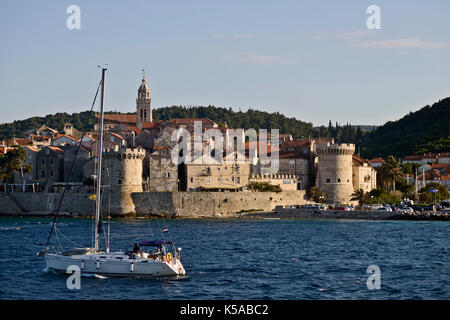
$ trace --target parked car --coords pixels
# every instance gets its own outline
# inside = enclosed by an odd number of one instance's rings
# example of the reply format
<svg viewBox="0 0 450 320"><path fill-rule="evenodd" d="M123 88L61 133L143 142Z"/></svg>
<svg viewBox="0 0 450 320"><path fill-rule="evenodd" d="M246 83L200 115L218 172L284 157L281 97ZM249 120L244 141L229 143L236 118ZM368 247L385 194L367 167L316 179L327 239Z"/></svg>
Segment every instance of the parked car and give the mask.
<svg viewBox="0 0 450 320"><path fill-rule="evenodd" d="M392 212L392 209L389 207L383 207L385 206L378 208L377 211L385 211Z"/></svg>
<svg viewBox="0 0 450 320"><path fill-rule="evenodd" d="M415 205L416 206L412 206L412 209L415 211L419 212L424 211L424 207Z"/></svg>
<svg viewBox="0 0 450 320"><path fill-rule="evenodd" d="M423 207L425 211L436 211L437 209L436 205L430 204L432 205L427 205Z"/></svg>
<svg viewBox="0 0 450 320"><path fill-rule="evenodd" d="M404 208L399 208L398 212L403 213L412 213L414 212L413 208L409 207L402 207Z"/></svg>

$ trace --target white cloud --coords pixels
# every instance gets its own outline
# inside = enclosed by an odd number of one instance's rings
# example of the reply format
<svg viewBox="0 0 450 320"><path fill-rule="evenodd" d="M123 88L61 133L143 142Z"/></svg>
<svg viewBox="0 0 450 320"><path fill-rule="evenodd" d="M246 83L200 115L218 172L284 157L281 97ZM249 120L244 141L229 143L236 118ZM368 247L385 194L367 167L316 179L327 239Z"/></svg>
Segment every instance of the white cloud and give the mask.
<svg viewBox="0 0 450 320"><path fill-rule="evenodd" d="M374 34L374 31L370 30L355 30L357 31L338 32L331 34L314 35L310 37L310 39L315 40L337 40L342 39L350 41L353 41L358 39L362 37L369 36Z"/></svg>
<svg viewBox="0 0 450 320"><path fill-rule="evenodd" d="M414 49L427 49L434 50L443 48L448 46L449 44L445 42L424 41L418 38L399 38L397 39L388 39L377 41L368 41L359 43L355 46L363 48L393 48Z"/></svg>
<svg viewBox="0 0 450 320"><path fill-rule="evenodd" d="M241 62L248 62L252 63L265 64L273 62L277 60L279 58L275 56L270 56L259 55L255 56L248 56L240 58Z"/></svg>
<svg viewBox="0 0 450 320"><path fill-rule="evenodd" d="M361 37L369 36L374 34L375 32L372 30L359 30L355 31L347 32L342 32L335 34L334 38L337 39L343 39L351 41L359 39Z"/></svg>

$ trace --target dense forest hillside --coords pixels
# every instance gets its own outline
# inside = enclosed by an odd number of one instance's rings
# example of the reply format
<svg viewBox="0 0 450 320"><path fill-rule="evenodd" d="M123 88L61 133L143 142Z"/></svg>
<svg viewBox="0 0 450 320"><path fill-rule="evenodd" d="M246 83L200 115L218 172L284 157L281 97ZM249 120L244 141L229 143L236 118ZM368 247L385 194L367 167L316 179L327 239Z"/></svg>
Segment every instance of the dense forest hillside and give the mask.
<svg viewBox="0 0 450 320"><path fill-rule="evenodd" d="M251 128L258 129L279 129L281 133L288 133L292 134L294 138L298 138L312 136L317 132L313 127L312 123L307 123L293 118L289 118L277 112L271 113L250 109L245 112L236 112L230 109L211 106L206 107L201 106L193 107L188 107L176 106L160 108L155 110L153 116L154 120L166 120L172 118L208 118L216 122L221 126L227 124L229 128L242 128L247 129Z"/></svg>
<svg viewBox="0 0 450 320"><path fill-rule="evenodd" d="M381 156L384 157L391 155L399 157L411 154L422 154L428 152L450 151L450 98L446 98L430 106L426 106L415 112L411 112L399 120L394 122L390 121L373 131L366 134L361 141L361 152L363 156L370 158Z"/></svg>
<svg viewBox="0 0 450 320"><path fill-rule="evenodd" d="M59 131L63 130L64 123L69 122L73 124L74 128L81 130L85 128L89 130L93 130L95 121L94 112L86 111L79 113L74 113L70 115L66 113L57 113L53 115L48 115L44 117L34 117L23 120L18 120L11 123L6 123L0 124L0 140L7 139L14 137L19 138L25 137L28 130L37 128L44 124L45 124Z"/></svg>
<svg viewBox="0 0 450 320"><path fill-rule="evenodd" d="M427 152L450 151L450 98L446 98L430 106L426 106L418 111L409 114L397 121L390 121L382 126L371 129L360 126L333 124L330 120L327 126L315 127L310 123L287 117L277 112L271 113L250 109L245 112L230 109L211 106L199 106L191 107L175 106L158 108L153 111L153 121L175 118L208 118L216 122L221 126L227 125L231 128L244 128L265 129L278 128L281 134L290 133L296 139L304 137L334 137L337 142L344 142L355 143L362 156L366 158L394 156L399 157L410 154L419 154ZM0 124L0 139L8 139L12 137L25 137L27 131L44 124L61 131L65 122L71 122L80 132L84 129L93 130L94 124L94 113L87 111L70 115L66 113L59 113L42 117L35 117L10 123Z"/></svg>
<svg viewBox="0 0 450 320"><path fill-rule="evenodd" d="M153 110L153 121L166 120L173 118L208 118L216 122L221 126L227 125L231 128L246 128L263 129L278 128L281 133L290 133L296 138L306 137L314 135L316 131L311 124L292 118L288 118L278 112L274 113L263 112L251 109L245 112L236 112L230 109L222 108L211 106L206 107L200 106L193 107L174 106L160 108ZM48 115L44 117L35 117L10 123L0 124L0 139L6 139L14 137L24 137L27 131L38 127L44 124L61 131L65 122L69 122L73 124L75 128L81 131L85 128L88 130L93 130L94 124L94 113L86 111L81 113L75 113L71 115L64 113L58 113L54 115Z"/></svg>

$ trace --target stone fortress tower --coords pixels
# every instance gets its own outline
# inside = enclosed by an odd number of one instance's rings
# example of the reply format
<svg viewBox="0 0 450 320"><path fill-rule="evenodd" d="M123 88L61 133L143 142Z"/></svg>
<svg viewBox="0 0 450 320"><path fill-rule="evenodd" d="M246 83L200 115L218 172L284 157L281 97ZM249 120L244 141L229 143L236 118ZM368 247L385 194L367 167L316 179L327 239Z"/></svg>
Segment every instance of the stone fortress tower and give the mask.
<svg viewBox="0 0 450 320"><path fill-rule="evenodd" d="M137 128L142 129L142 124L146 122L153 122L151 104L150 90L146 83L145 72L143 75L142 83L138 90L138 96L136 100L136 124Z"/></svg>
<svg viewBox="0 0 450 320"><path fill-rule="evenodd" d="M118 146L114 149L109 149L104 151L103 156L104 160L103 177L104 185L110 185L111 193L111 212L117 214L126 214L135 212L135 209L131 194L135 192L142 192L142 180L143 160L145 156L145 150L140 148L121 148ZM102 203L106 204L105 196Z"/></svg>
<svg viewBox="0 0 450 320"><path fill-rule="evenodd" d="M321 144L316 146L316 151L318 158L317 167L316 186L326 193L329 201L345 204L350 203L351 194L353 193L352 172L352 157L355 151L355 144L328 144Z"/></svg>

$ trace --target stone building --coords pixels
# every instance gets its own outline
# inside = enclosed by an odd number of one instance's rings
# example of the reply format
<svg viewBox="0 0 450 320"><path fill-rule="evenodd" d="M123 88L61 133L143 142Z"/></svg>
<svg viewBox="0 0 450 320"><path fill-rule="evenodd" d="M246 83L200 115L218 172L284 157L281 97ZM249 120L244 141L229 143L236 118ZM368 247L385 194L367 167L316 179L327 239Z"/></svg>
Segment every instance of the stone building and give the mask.
<svg viewBox="0 0 450 320"><path fill-rule="evenodd" d="M297 176L288 174L276 174L274 175L258 175L256 176L252 175L249 180L249 182L266 182L272 185L279 185L282 191L297 190L301 190L301 185Z"/></svg>
<svg viewBox="0 0 450 320"><path fill-rule="evenodd" d="M110 186L109 189L114 196L113 202L114 210L117 210L124 214L135 212L134 204L132 198L132 193L143 191L142 186L143 161L145 157L145 150L140 148L121 148L117 146L113 149L104 150L103 154L104 158L102 168L102 174L104 183Z"/></svg>
<svg viewBox="0 0 450 320"><path fill-rule="evenodd" d="M243 188L248 184L250 175L250 166L248 160L244 155L234 151L225 156L222 161L218 161L214 158L204 155L201 158L184 165L184 169L181 170L184 176L180 176L180 184L182 191L217 190L239 190Z"/></svg>
<svg viewBox="0 0 450 320"><path fill-rule="evenodd" d="M64 152L61 148L52 146L45 146L40 149L36 156L36 181L43 185L46 192L53 192L53 184L57 182L62 182L64 178Z"/></svg>
<svg viewBox="0 0 450 320"><path fill-rule="evenodd" d="M62 181L64 182L68 181L82 184L83 180L83 168L90 158L90 152L86 147L81 146L78 152L78 155L73 168L72 173L69 180L69 176L72 165L73 159L74 159L78 149L78 145L67 145L60 148L65 152L63 157L64 161L63 166L63 172L64 172Z"/></svg>
<svg viewBox="0 0 450 320"><path fill-rule="evenodd" d="M152 152L149 157L149 168L148 191L153 192L174 191L178 191L178 166L174 164L171 158L170 150L167 147L163 146L161 147L155 147L155 151Z"/></svg>
<svg viewBox="0 0 450 320"><path fill-rule="evenodd" d="M323 190L327 195L328 201L337 202L345 204L350 202L351 195L354 191L353 186L353 178L352 159L355 149L355 144L328 144L321 144L316 146L316 152L318 157L317 164L316 186Z"/></svg>
<svg viewBox="0 0 450 320"><path fill-rule="evenodd" d="M353 155L352 160L352 175L353 189L356 190L361 189L365 192L369 192L376 188L376 170L371 166L369 161L361 158L357 155Z"/></svg>
<svg viewBox="0 0 450 320"><path fill-rule="evenodd" d="M310 164L311 160L309 156L300 153L292 152L279 152L279 163L278 174L285 175L291 175L295 176L297 185L297 190L303 190L307 189L311 187L310 182L310 177L311 173L310 168Z"/></svg>

